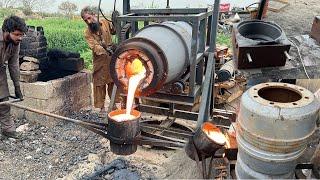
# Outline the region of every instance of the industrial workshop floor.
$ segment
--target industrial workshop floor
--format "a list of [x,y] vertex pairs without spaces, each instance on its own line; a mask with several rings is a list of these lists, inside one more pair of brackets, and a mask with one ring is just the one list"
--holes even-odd
[[[37,122],[36,120],[29,122],[23,119],[15,119],[17,124],[24,133],[24,139],[20,140],[4,139],[0,139],[0,179],[55,179],[59,178],[68,179],[79,179],[86,174],[90,174],[98,169],[104,164],[107,164],[120,157],[111,153],[108,141],[100,136],[73,124],[62,122]],[[200,178],[200,175],[196,167],[196,163],[187,158],[183,150],[171,150],[151,149],[147,147],[139,147],[138,151],[133,155],[123,157],[126,162],[124,169],[129,171],[116,172],[112,171],[107,172],[99,179],[123,179],[125,177],[133,179],[140,177],[144,179],[167,178],[177,179],[178,178]],[[310,31],[314,16],[320,14],[320,6],[317,0],[290,0],[291,5],[283,10],[285,11],[278,13],[269,13],[269,19],[277,22],[286,32],[288,36],[304,34]],[[88,111],[83,111],[70,116],[84,120],[97,121],[103,120],[96,113],[92,113]],[[314,143],[309,146],[309,149],[314,149],[320,135],[319,131],[314,138]]]

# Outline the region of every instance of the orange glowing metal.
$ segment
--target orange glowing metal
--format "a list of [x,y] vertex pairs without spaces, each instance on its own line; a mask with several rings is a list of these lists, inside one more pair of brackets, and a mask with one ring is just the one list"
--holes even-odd
[[221,130],[214,125],[210,123],[207,122],[203,124],[202,129],[205,134],[212,140],[216,143],[222,145],[224,145],[226,143],[226,139],[225,135],[221,132]]
[[130,77],[134,75],[138,74],[143,71],[144,67],[144,66],[141,61],[140,59],[136,58],[132,61],[127,62],[126,67],[125,65],[126,74],[129,78]]

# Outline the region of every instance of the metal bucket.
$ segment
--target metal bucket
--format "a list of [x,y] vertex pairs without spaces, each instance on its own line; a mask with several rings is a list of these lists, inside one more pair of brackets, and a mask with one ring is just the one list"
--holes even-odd
[[280,38],[281,37],[283,32],[281,28],[281,27],[276,24],[269,22],[257,20],[253,20],[249,21],[244,21],[240,23],[239,22],[238,29],[239,33],[244,37],[253,40],[258,41],[262,43],[266,43],[277,42]]
[[140,135],[140,130],[139,121],[141,117],[141,113],[139,111],[133,110],[131,111],[131,115],[135,116],[135,118],[134,119],[119,121],[115,120],[113,117],[117,115],[123,114],[127,113],[126,112],[126,109],[118,110],[113,111],[108,114],[108,125],[107,129],[108,135],[110,142],[110,147],[112,152],[118,155],[129,155],[135,153],[137,149],[137,145],[135,143],[135,138]]
[[249,177],[254,178],[261,178],[262,176],[268,178],[293,178],[292,174],[295,168],[297,159],[303,154],[310,137],[314,132],[316,128],[316,122],[318,118],[319,103],[312,93],[307,89],[294,85],[282,83],[264,83],[252,87],[247,91],[242,96],[237,129],[238,157],[239,161],[236,169],[237,177],[241,179],[245,179]]

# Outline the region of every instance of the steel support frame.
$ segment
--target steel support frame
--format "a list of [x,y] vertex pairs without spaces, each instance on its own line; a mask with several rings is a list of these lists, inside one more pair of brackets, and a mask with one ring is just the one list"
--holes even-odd
[[[201,100],[200,112],[198,114],[197,119],[193,119],[197,116],[193,113],[186,114],[187,119],[197,120],[199,126],[205,121],[210,120],[210,115],[212,112],[213,99],[212,92],[212,85],[214,82],[213,76],[214,72],[215,62],[213,54],[213,50],[215,49],[216,35],[220,0],[214,0],[214,10],[209,12],[207,8],[197,8],[175,9],[168,8],[162,9],[130,9],[130,0],[123,0],[124,4],[124,10],[127,14],[122,15],[117,18],[118,22],[116,25],[117,29],[121,29],[126,23],[131,23],[131,37],[138,31],[138,21],[143,21],[146,26],[149,22],[178,21],[184,21],[190,23],[192,26],[191,59],[189,85],[189,93],[179,95],[162,93],[160,92],[148,97],[143,97],[141,98],[172,102],[173,98],[176,104],[191,104],[195,103],[196,98],[200,96],[201,92]],[[120,37],[120,30],[116,36]],[[206,56],[207,51],[209,51],[209,56]],[[205,72],[205,80],[202,79]],[[180,113],[178,110],[176,115]],[[184,118],[183,114],[180,118]],[[203,67],[207,64],[206,68]],[[185,113],[181,111],[181,114]]]

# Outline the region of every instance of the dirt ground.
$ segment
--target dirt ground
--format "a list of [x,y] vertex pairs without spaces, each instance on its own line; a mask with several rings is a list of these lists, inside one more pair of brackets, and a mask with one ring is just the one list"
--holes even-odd
[[316,15],[320,15],[320,5],[318,0],[289,0],[290,5],[278,13],[272,12],[268,12],[267,20],[273,21],[282,27],[286,34],[286,35],[290,37],[303,34],[309,34],[311,30],[312,25],[314,18]]
[[[23,125],[28,128],[23,128],[24,138],[21,140],[5,139],[1,138],[0,143],[0,179],[82,179],[87,175],[95,171],[100,167],[113,161],[119,158],[123,158],[126,162],[126,168],[132,176],[123,177],[111,171],[103,174],[99,179],[125,179],[131,177],[131,179],[141,178],[142,179],[158,179],[167,178],[171,179],[184,178],[201,178],[195,162],[189,159],[185,154],[183,150],[171,150],[151,149],[147,147],[139,147],[138,152],[132,155],[123,157],[117,156],[111,153],[108,141],[100,136],[82,128],[69,123],[61,122],[54,123],[48,122],[39,122],[36,120],[29,122],[23,119],[15,119],[18,126]],[[310,31],[314,16],[320,14],[320,6],[318,0],[289,0],[290,6],[286,8],[282,12],[278,13],[268,12],[268,19],[277,23],[284,29],[288,36],[292,36],[302,34],[306,34]],[[76,113],[70,117],[72,117],[84,120],[97,121],[104,121],[97,114],[87,111]],[[317,138],[313,146],[316,146]]]

